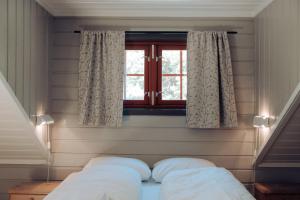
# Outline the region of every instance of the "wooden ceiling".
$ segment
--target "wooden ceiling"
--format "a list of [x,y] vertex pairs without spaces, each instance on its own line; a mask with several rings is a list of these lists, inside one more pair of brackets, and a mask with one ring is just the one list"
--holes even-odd
[[75,16],[98,17],[254,17],[263,9],[274,0],[37,0],[40,4],[54,16]]

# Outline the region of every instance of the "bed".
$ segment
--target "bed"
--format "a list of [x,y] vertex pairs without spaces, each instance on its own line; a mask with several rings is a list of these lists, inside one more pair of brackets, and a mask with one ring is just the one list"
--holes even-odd
[[142,200],[159,200],[160,198],[160,192],[161,184],[154,181],[155,180],[149,180],[151,181],[143,182],[142,185]]
[[175,158],[163,160],[155,164],[152,172],[147,164],[139,160],[130,158],[108,157],[100,157],[91,160],[81,171],[70,175],[63,181],[61,185],[46,197],[45,200],[67,200],[65,199],[79,200],[172,200],[255,200],[252,196],[238,180],[226,169],[217,167],[212,163],[208,161],[200,159],[182,158]]

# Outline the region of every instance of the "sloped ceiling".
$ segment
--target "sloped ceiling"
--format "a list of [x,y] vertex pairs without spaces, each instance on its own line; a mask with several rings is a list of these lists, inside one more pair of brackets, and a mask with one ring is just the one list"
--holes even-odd
[[100,17],[254,17],[264,8],[274,0],[37,0],[40,4],[54,16],[77,16]]
[[46,164],[47,156],[47,151],[41,139],[39,139],[38,135],[35,128],[32,124],[28,117],[23,108],[20,104],[6,81],[0,72],[0,112],[1,110],[0,119],[0,164],[34,164],[32,165],[41,164]]
[[265,144],[263,145],[258,154],[255,163],[257,167],[300,167],[300,110],[300,83],[299,83],[284,108],[282,112],[271,129],[271,133]]

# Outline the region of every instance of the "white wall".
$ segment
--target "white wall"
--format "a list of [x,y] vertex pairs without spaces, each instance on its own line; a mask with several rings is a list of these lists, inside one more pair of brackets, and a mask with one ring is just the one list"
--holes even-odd
[[[190,156],[199,157],[211,160],[220,166],[228,168],[245,184],[252,183],[253,179],[252,161],[254,152],[255,136],[251,123],[254,112],[255,99],[254,88],[254,28],[252,19],[152,19],[148,20],[138,19],[100,19],[58,18],[54,20],[53,42],[47,47],[48,38],[47,33],[50,18],[46,12],[32,0],[28,0],[20,2],[16,0],[1,0],[0,13],[1,26],[9,26],[7,32],[0,29],[0,43],[9,46],[9,50],[1,48],[0,63],[2,73],[6,76],[10,84],[15,90],[18,97],[29,115],[47,111],[47,49],[51,50],[49,82],[50,92],[49,99],[51,106],[49,110],[55,118],[56,122],[52,132],[53,158],[52,179],[60,180],[70,173],[78,170],[91,158],[101,154],[115,154],[140,158],[151,164],[163,158],[177,156]],[[79,35],[72,32],[79,29],[81,25],[100,26],[113,28],[122,26],[128,30],[146,29],[169,30],[185,30],[197,27],[203,30],[237,30],[239,34],[231,37],[232,52],[239,117],[239,128],[235,129],[202,130],[185,128],[185,119],[181,117],[127,117],[124,122],[124,127],[120,129],[92,128],[80,127],[77,122],[77,82],[78,72],[77,67],[79,48]],[[45,179],[46,173],[45,168],[41,166],[9,166],[1,165],[0,170],[0,199],[7,199],[6,191],[10,186],[33,179]],[[16,47],[17,38],[22,39],[22,36],[16,37],[24,31],[23,48]],[[24,5],[24,22],[16,11],[21,10]],[[17,23],[22,23],[15,27],[13,23]],[[23,27],[20,31],[17,27]]]
[[[256,57],[257,74],[256,76],[258,93],[257,98],[257,109],[259,114],[263,115],[270,116],[276,119],[282,111],[284,107],[300,80],[300,13],[300,2],[297,0],[275,0],[272,4],[262,11],[255,19]],[[275,163],[281,163],[281,167],[290,166],[299,164],[299,143],[300,139],[299,135],[300,117],[299,118],[300,108],[284,128],[278,140],[268,154],[264,162]],[[257,171],[257,181],[292,182],[299,182],[299,168],[290,169],[276,168],[262,168]],[[259,134],[259,145],[263,144],[268,135],[270,134],[268,129],[262,129]]]
[[[33,0],[0,0],[0,71],[6,79],[29,116],[47,112],[48,106],[48,33],[52,17]],[[29,181],[33,179],[45,179],[46,171],[40,166],[28,166],[0,165],[0,200],[8,199],[7,191],[9,187],[19,183]],[[3,142],[12,138],[0,138],[3,151]],[[0,155],[2,157],[6,157],[9,155]]]
[[[300,80],[300,68],[299,64],[300,58],[299,54],[300,50],[300,41],[299,37],[300,31],[300,2],[296,0],[276,0],[268,7],[256,17],[255,21],[256,33],[256,39],[257,83],[258,93],[257,106],[258,114],[270,116],[275,118],[278,117]],[[261,144],[268,133],[267,131],[261,131]]]
[[[53,152],[54,158],[52,179],[63,179],[69,172],[80,170],[83,165],[91,158],[101,154],[115,154],[140,158],[151,164],[161,159],[176,156],[190,156],[199,157],[214,161],[218,165],[229,169],[244,183],[252,183],[253,179],[252,163],[255,143],[255,134],[251,125],[254,112],[255,97],[254,90],[254,24],[252,19],[172,19],[152,19],[148,20],[140,19],[104,19],[56,18],[54,22],[54,32],[53,54],[51,60],[50,84],[51,88],[51,110],[56,122],[52,134]],[[234,69],[234,75],[239,117],[239,129],[217,129],[213,130],[189,129],[185,128],[185,117],[141,116],[131,116],[125,118],[123,128],[118,129],[96,128],[87,128],[79,126],[77,122],[78,110],[78,64],[80,35],[72,32],[79,29],[83,25],[109,28],[114,29],[139,30],[186,30],[196,28],[206,30],[237,30],[239,34],[230,36]]]

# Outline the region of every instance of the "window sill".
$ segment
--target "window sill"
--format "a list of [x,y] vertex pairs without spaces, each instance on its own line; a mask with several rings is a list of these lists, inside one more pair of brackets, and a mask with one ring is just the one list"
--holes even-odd
[[166,116],[186,116],[186,109],[158,109],[140,108],[124,108],[123,113],[123,115],[149,115]]

